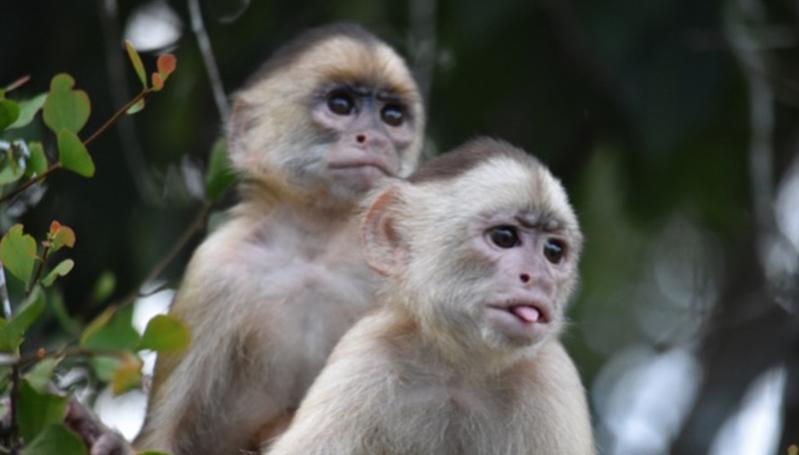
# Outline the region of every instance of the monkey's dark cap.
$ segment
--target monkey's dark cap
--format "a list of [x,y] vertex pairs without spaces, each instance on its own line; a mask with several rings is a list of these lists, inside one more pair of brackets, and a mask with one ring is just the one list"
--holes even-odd
[[358,24],[347,22],[337,22],[309,29],[276,50],[272,57],[257,71],[247,81],[246,87],[269,77],[276,71],[291,65],[301,56],[326,40],[338,36],[346,37],[370,47],[381,43],[380,39]]
[[490,159],[497,157],[506,157],[524,163],[532,163],[539,165],[538,160],[524,151],[502,140],[485,137],[480,137],[469,141],[453,150],[442,154],[424,164],[407,179],[413,183],[421,183],[439,180],[447,180],[459,177]]

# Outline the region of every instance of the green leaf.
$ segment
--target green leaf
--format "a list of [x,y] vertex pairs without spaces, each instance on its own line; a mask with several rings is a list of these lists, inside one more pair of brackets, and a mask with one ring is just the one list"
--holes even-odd
[[24,335],[31,325],[36,321],[43,311],[46,305],[46,301],[44,293],[39,286],[35,286],[33,290],[26,300],[20,307],[10,321],[0,329],[0,351],[15,351],[23,341]]
[[[31,441],[48,425],[61,422],[64,419],[68,398],[59,396],[48,393],[40,393],[26,380],[20,381],[19,396],[18,422],[20,431],[25,441]],[[52,452],[55,453],[64,453],[62,452]]]
[[57,290],[51,289],[49,299],[51,311],[63,330],[74,337],[80,334],[81,324],[70,316],[65,306],[63,296]]
[[60,222],[53,220],[50,226],[47,237],[50,244],[50,252],[53,253],[64,247],[72,248],[75,244],[76,238],[74,231],[69,227],[60,223]]
[[85,445],[79,436],[61,424],[52,424],[46,428],[20,452],[23,455],[87,455]]
[[0,102],[0,130],[4,130],[15,122],[18,118],[20,114],[20,109],[17,103],[13,101],[6,99],[2,99]]
[[122,362],[117,356],[109,356],[99,355],[91,358],[90,363],[98,379],[105,382],[110,382],[113,377],[113,373],[121,366]]
[[48,393],[48,386],[53,374],[55,368],[61,360],[61,358],[47,357],[36,363],[33,367],[24,377],[24,378],[37,393],[44,394]]
[[127,115],[132,115],[137,113],[144,109],[145,105],[145,100],[146,99],[142,98],[128,109],[126,112]]
[[157,315],[148,322],[140,343],[139,349],[148,349],[160,352],[176,352],[184,349],[189,345],[191,338],[187,326],[180,321],[169,315]]
[[92,177],[95,172],[95,166],[86,148],[75,133],[63,128],[58,133],[58,138],[59,160],[63,167],[85,177]]
[[52,269],[41,281],[42,285],[48,287],[52,285],[56,278],[65,276],[73,269],[74,265],[74,261],[71,259],[65,259]]
[[96,282],[92,294],[92,302],[101,302],[109,298],[114,291],[116,286],[116,278],[113,272],[106,270],[101,273]]
[[40,94],[33,98],[27,100],[19,101],[18,103],[20,110],[19,115],[15,122],[8,127],[8,129],[24,127],[31,123],[34,118],[36,113],[42,108],[46,100],[48,94],[46,92]]
[[47,170],[48,162],[41,142],[30,142],[28,145],[30,153],[27,163],[26,176],[30,178],[43,174]]
[[142,377],[141,370],[143,364],[140,357],[130,354],[122,358],[119,367],[113,372],[111,382],[112,393],[118,395],[140,386]]
[[125,47],[130,60],[141,83],[143,88],[147,90],[147,81],[144,66],[140,57],[138,53],[132,44],[129,40],[125,40]]
[[127,305],[115,311],[111,308],[107,309],[86,328],[80,340],[81,347],[100,350],[119,350],[132,349],[138,345],[140,338],[138,333],[132,325],[132,317],[133,305]]
[[108,323],[114,315],[115,309],[111,307],[108,307],[86,326],[81,336],[80,341],[81,347],[86,347],[85,345],[99,333]]
[[45,124],[57,135],[63,128],[76,134],[81,130],[86,123],[91,111],[91,106],[88,95],[83,90],[71,90],[75,82],[70,75],[62,73],[53,77],[51,81],[50,90],[43,107],[43,116]]
[[0,260],[8,271],[17,278],[21,280],[27,287],[32,277],[35,263],[37,257],[36,242],[32,236],[23,233],[23,225],[17,224],[12,227],[0,241]]
[[236,176],[231,167],[226,149],[226,144],[224,140],[220,138],[213,146],[210,155],[208,169],[206,175],[206,192],[208,199],[212,202],[218,200],[224,193],[236,180]]
[[21,166],[16,159],[11,149],[10,149],[0,153],[1,158],[3,153],[5,155],[4,159],[0,158],[0,181],[0,185],[5,185],[19,180],[26,172],[26,167],[24,161]]

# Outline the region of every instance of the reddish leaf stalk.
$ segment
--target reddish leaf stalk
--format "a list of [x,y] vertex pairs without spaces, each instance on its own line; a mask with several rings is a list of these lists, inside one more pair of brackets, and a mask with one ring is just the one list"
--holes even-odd
[[41,261],[37,269],[33,279],[30,283],[29,287],[26,290],[26,294],[29,294],[41,277],[46,264],[50,248],[48,244],[44,249],[42,253]]
[[92,142],[103,132],[107,129],[123,115],[134,105],[152,92],[150,89],[144,89],[125,105],[121,108],[88,138],[82,142],[86,147]]

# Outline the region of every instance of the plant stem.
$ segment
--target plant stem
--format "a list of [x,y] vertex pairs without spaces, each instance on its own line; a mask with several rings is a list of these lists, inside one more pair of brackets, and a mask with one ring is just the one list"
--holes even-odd
[[50,248],[48,244],[43,250],[40,264],[38,266],[33,278],[30,283],[26,291],[26,295],[29,294],[41,277],[42,274],[45,267],[49,252]]
[[42,174],[38,175],[34,178],[29,180],[12,191],[4,196],[0,197],[0,204],[11,200],[17,196],[31,186],[43,180],[53,172],[63,167],[60,163],[54,163],[47,168]]
[[123,115],[134,105],[151,93],[153,92],[148,89],[144,89],[132,99],[128,103],[118,110],[99,128],[88,138],[83,141],[83,145],[87,146],[92,142],[103,132],[111,126],[117,119]]
[[196,36],[201,56],[203,60],[210,83],[212,93],[223,123],[227,122],[230,112],[218,67],[214,58],[210,40],[203,21],[201,9],[198,0],[188,0],[188,6],[192,30]]

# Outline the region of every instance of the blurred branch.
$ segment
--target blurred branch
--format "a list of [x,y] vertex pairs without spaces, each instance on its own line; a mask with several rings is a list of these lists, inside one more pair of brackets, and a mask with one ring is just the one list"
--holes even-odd
[[207,223],[208,216],[213,205],[212,203],[206,202],[197,213],[192,221],[186,228],[170,249],[153,267],[146,277],[134,288],[128,293],[109,306],[122,306],[130,303],[141,296],[140,289],[145,285],[153,281],[160,276],[163,272],[186,246],[193,237],[204,229]]
[[142,286],[153,281],[161,275],[166,268],[177,256],[194,236],[205,228],[212,204],[207,201],[197,213],[192,221],[183,232],[171,248],[153,268],[147,276],[142,282]]
[[755,241],[750,236],[750,243],[744,250],[736,252],[736,264],[721,296],[720,305],[708,321],[707,333],[702,339],[699,354],[704,370],[701,386],[696,395],[697,399],[684,422],[682,428],[669,453],[682,454],[695,454],[710,453],[710,448],[719,430],[729,416],[736,411],[752,382],[767,369],[781,365],[799,341],[794,321],[784,308],[776,304],[766,290],[765,281],[757,264]]
[[768,81],[764,75],[765,71],[754,71],[753,68],[766,69],[766,62],[757,45],[757,40],[747,24],[747,20],[763,21],[762,9],[756,0],[738,0],[727,6],[725,17],[725,29],[728,41],[735,56],[739,62],[749,90],[750,151],[750,181],[754,207],[760,239],[761,264],[765,264],[762,236],[774,231],[774,218],[772,209],[773,193],[772,175],[773,171],[773,153],[772,144],[775,118],[774,109],[774,97]]
[[[613,134],[616,129],[622,141],[628,144],[631,149],[642,148],[641,144],[635,144],[636,137],[631,125],[635,124],[621,95],[625,90],[611,66],[598,56],[591,36],[587,35],[586,29],[581,23],[573,1],[567,0],[542,0],[536,4],[544,13],[556,38],[554,44],[559,55],[563,56],[573,71],[583,83],[584,88],[600,101],[602,115],[596,115],[590,105],[585,107],[584,118],[563,155],[568,157],[568,162],[586,162],[594,151],[596,138],[606,132]],[[568,166],[558,172],[565,182],[575,178],[574,172],[579,172],[580,166]]]
[[750,385],[765,369],[775,367],[788,367],[783,406],[785,417],[780,454],[789,441],[796,442],[799,432],[796,427],[799,392],[796,376],[796,350],[799,345],[799,324],[788,306],[778,304],[781,300],[797,301],[797,288],[795,284],[780,290],[779,283],[796,281],[791,272],[772,258],[774,249],[784,247],[787,242],[778,231],[773,207],[774,191],[773,163],[775,123],[775,98],[767,76],[767,62],[753,30],[765,21],[766,13],[758,0],[730,0],[725,7],[724,24],[728,42],[746,80],[749,94],[750,126],[749,160],[752,200],[756,220],[747,255],[736,255],[738,262],[737,275],[730,279],[715,317],[709,321],[708,335],[702,341],[701,354],[706,373],[698,397],[672,449],[673,453],[707,453],[722,424],[737,407]]
[[229,108],[224,88],[214,56],[210,41],[202,17],[200,6],[198,0],[188,0],[188,5],[192,29],[197,39],[200,51],[209,79],[214,99],[220,114],[223,123],[226,123],[229,116]]
[[432,85],[437,54],[436,29],[435,25],[437,4],[436,0],[411,0],[410,5],[411,48],[413,52],[413,65],[423,98],[429,107],[429,96]]
[[0,303],[2,304],[3,318],[9,320],[12,314],[12,311],[7,289],[7,285],[5,277],[5,272],[4,267],[2,261],[0,261]]

